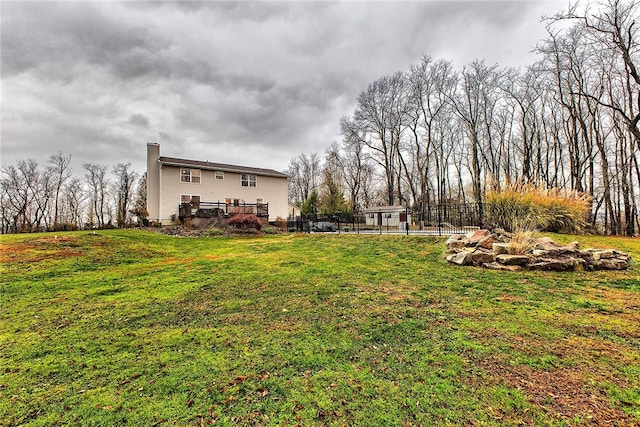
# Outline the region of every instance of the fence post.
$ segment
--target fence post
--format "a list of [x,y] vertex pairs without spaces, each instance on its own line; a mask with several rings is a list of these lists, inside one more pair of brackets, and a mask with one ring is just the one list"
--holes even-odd
[[408,237],[409,233],[408,208],[409,207],[405,206],[405,222],[406,234]]

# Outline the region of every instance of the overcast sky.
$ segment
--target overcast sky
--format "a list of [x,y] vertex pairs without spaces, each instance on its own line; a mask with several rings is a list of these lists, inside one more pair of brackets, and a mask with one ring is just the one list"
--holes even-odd
[[569,2],[555,1],[389,2],[123,2],[1,2],[1,164],[13,164],[19,159],[36,158],[41,164],[56,151],[72,155],[74,174],[83,175],[82,162],[97,162],[110,166],[119,162],[131,162],[137,171],[145,172],[146,142],[161,143],[161,155],[286,170],[290,159],[300,153],[322,152],[334,141],[340,142],[339,119],[353,112],[358,94],[373,80],[396,71],[405,71],[423,55],[452,60],[457,70],[476,58],[506,66],[525,66],[535,61],[532,49],[546,33],[539,17],[564,10]]

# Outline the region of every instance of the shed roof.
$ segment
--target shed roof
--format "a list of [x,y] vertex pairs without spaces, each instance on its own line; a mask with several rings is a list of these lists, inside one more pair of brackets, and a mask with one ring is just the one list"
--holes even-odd
[[367,213],[376,212],[399,212],[404,211],[408,208],[407,207],[398,205],[392,206],[386,205],[388,206],[376,206],[365,208],[363,212]]

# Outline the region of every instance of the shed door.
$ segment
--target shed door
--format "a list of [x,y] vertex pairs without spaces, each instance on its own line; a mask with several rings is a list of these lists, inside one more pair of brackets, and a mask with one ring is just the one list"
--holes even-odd
[[400,212],[399,215],[399,221],[402,222],[406,222],[407,220],[407,216],[406,212]]

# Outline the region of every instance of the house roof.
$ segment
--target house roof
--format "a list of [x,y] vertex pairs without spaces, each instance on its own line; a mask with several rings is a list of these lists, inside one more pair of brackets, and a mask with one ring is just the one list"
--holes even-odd
[[219,171],[241,173],[249,173],[261,176],[267,176],[281,178],[289,178],[286,174],[270,169],[258,168],[209,162],[207,161],[201,161],[189,160],[162,156],[157,159],[163,165],[181,167],[196,167],[200,169]]

